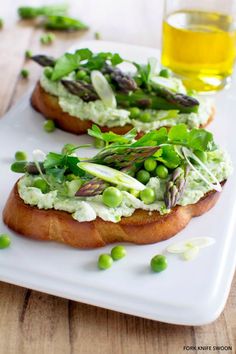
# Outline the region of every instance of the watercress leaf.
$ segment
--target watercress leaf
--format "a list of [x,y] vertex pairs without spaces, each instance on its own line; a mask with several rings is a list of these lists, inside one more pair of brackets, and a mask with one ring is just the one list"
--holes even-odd
[[80,56],[78,52],[78,51],[73,54],[69,53],[66,53],[63,55],[57,60],[51,77],[52,81],[56,81],[67,75],[73,71],[77,68],[78,68],[80,60]]
[[115,66],[123,62],[123,60],[118,53],[114,53],[116,54],[113,54],[110,60],[111,60],[111,64],[114,66]]
[[51,152],[47,154],[45,159],[43,163],[44,167],[46,170],[52,168],[56,166],[62,166],[63,164],[64,156],[61,154],[56,153],[52,152]]
[[188,147],[194,150],[206,151],[207,149],[208,151],[213,150],[216,148],[216,145],[215,145],[212,133],[209,132],[203,129],[192,129],[189,134]]
[[64,168],[53,167],[53,168],[48,169],[47,171],[47,175],[51,176],[55,181],[55,182],[60,183],[62,183],[64,180],[65,179],[64,174],[66,169]]
[[93,137],[96,138],[103,140],[104,140],[103,138],[103,134],[100,129],[97,125],[93,124],[92,127],[92,129],[88,129],[87,133],[89,133],[87,134]]
[[187,128],[188,127],[184,124],[179,124],[170,128],[168,135],[169,140],[173,143],[181,143],[185,144],[188,142],[188,138],[189,134]]
[[93,137],[100,139],[106,142],[107,143],[117,143],[122,144],[129,143],[133,140],[137,133],[135,129],[133,129],[124,135],[119,135],[112,132],[110,132],[102,133],[99,127],[95,125],[94,125],[91,127],[93,128],[88,130],[88,134]]
[[78,157],[74,156],[67,156],[66,161],[66,166],[69,170],[72,173],[78,176],[84,176],[85,172],[78,167],[77,165],[80,161],[80,159]]
[[91,50],[87,48],[81,48],[83,49],[79,49],[74,53],[80,57],[80,61],[87,60],[89,60],[92,56],[93,54]]
[[175,151],[174,146],[168,145],[165,146],[163,146],[153,155],[156,159],[157,160],[161,162],[167,167],[173,169],[180,165],[181,160],[177,152]]
[[143,136],[136,142],[131,145],[132,147],[143,146],[157,146],[161,144],[166,143],[168,139],[168,135],[167,130],[165,127],[162,127],[162,128],[156,131],[152,131],[148,133]]

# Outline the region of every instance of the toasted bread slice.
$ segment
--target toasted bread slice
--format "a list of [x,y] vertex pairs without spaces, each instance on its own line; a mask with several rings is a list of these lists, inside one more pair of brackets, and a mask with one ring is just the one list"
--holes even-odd
[[[86,134],[88,129],[91,128],[94,123],[89,120],[82,120],[67,113],[62,111],[58,101],[58,98],[48,93],[41,87],[42,86],[38,82],[31,96],[31,104],[37,111],[41,112],[43,116],[47,119],[54,120],[56,125],[63,130],[78,135],[82,134]],[[112,131],[117,134],[125,134],[134,127],[130,124],[126,124],[125,126],[119,127],[112,127],[112,128],[104,126],[100,127],[103,132]],[[207,123],[201,126],[202,128],[208,125],[213,119],[215,112],[214,106],[212,107],[212,111],[208,119]]]
[[88,222],[79,222],[73,219],[69,213],[52,209],[48,210],[39,209],[26,204],[20,197],[18,193],[17,182],[10,195],[3,212],[3,219],[6,225],[13,230],[27,237],[40,240],[50,240],[63,243],[80,248],[94,248],[99,247],[116,242],[129,242],[137,244],[147,244],[154,243],[165,240],[175,235],[185,227],[193,217],[199,216],[205,213],[215,205],[219,197],[220,193],[211,191],[204,195],[196,204],[192,204],[185,206],[177,206],[168,214],[162,215],[158,212],[150,212],[142,210],[136,210],[131,217],[123,217],[120,222],[116,223],[104,221],[99,217],[92,221]]

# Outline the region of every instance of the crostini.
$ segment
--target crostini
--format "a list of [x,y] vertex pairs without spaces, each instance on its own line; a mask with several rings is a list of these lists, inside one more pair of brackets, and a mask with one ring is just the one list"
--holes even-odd
[[25,236],[36,239],[58,241],[78,248],[94,248],[118,241],[146,244],[158,242],[172,237],[186,226],[192,217],[202,215],[215,205],[223,186],[232,171],[231,161],[227,153],[215,144],[211,133],[203,129],[188,130],[186,125],[181,124],[167,130],[164,126],[158,130],[147,133],[135,141],[136,132],[134,129],[122,137],[112,132],[104,133],[95,125],[88,131],[90,135],[104,141],[106,146],[91,158],[81,158],[76,154],[78,148],[67,144],[60,153],[50,152],[40,160],[35,150],[33,162],[14,162],[11,167],[12,171],[25,174],[15,184],[3,211],[3,220],[11,229]]
[[[214,117],[214,108],[211,101],[207,99],[199,99],[190,94],[179,79],[173,77],[167,69],[159,69],[155,58],[150,58],[146,64],[142,65],[122,59],[118,53],[93,53],[87,48],[77,50],[75,53],[66,53],[57,59],[43,55],[36,55],[31,58],[45,68],[32,94],[31,100],[32,106],[46,118],[54,121],[59,128],[75,134],[85,134],[94,123],[100,126],[102,131],[112,131],[118,134],[124,134],[134,127],[139,132],[145,132],[157,129],[163,126],[169,127],[181,123],[186,124],[189,128],[198,127],[205,127]],[[124,70],[124,63],[129,64],[129,72]]]

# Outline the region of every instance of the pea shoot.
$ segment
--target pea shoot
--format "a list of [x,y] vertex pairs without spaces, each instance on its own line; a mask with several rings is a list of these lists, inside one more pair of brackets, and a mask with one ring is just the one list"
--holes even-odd
[[109,207],[114,208],[118,207],[121,203],[123,199],[123,198],[122,194],[120,190],[114,187],[109,187],[105,189],[103,193],[102,198],[104,204]]
[[62,154],[71,154],[76,147],[76,146],[77,145],[68,143],[64,145],[62,149]]
[[21,77],[27,79],[29,76],[29,70],[28,70],[24,68],[23,70],[22,68],[20,75],[21,73]]
[[46,120],[44,124],[44,130],[49,133],[53,132],[56,128],[55,125],[54,121],[52,120]]
[[111,267],[113,263],[113,261],[112,257],[108,254],[101,254],[98,259],[98,263],[97,264],[99,269],[104,270],[105,270]]
[[[208,162],[207,161],[207,153],[203,151],[197,150],[195,150],[194,153],[199,159],[200,160],[204,163]],[[193,161],[196,163],[196,160]]]
[[11,243],[11,240],[9,235],[7,234],[1,234],[0,237],[0,249],[4,249],[9,247]]
[[118,246],[116,246],[112,248],[111,252],[111,256],[113,260],[119,260],[125,257],[127,253],[126,248],[120,245]]
[[155,200],[156,198],[154,190],[151,188],[146,188],[140,192],[140,197],[142,201],[146,204],[152,204]]
[[27,154],[23,151],[17,151],[15,154],[15,160],[18,161],[26,161],[27,159]]
[[155,256],[151,259],[150,266],[153,272],[159,272],[157,273],[164,271],[167,267],[168,265],[167,258],[163,255],[160,254]]

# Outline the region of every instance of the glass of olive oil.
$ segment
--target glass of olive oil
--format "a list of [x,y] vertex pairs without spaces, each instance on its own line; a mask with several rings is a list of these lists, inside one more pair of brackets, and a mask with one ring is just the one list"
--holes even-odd
[[162,65],[169,68],[181,78],[189,89],[193,89],[202,92],[219,90],[229,83],[231,74],[232,74],[236,51],[236,29],[235,20],[236,0],[165,0],[165,10],[163,26]]

